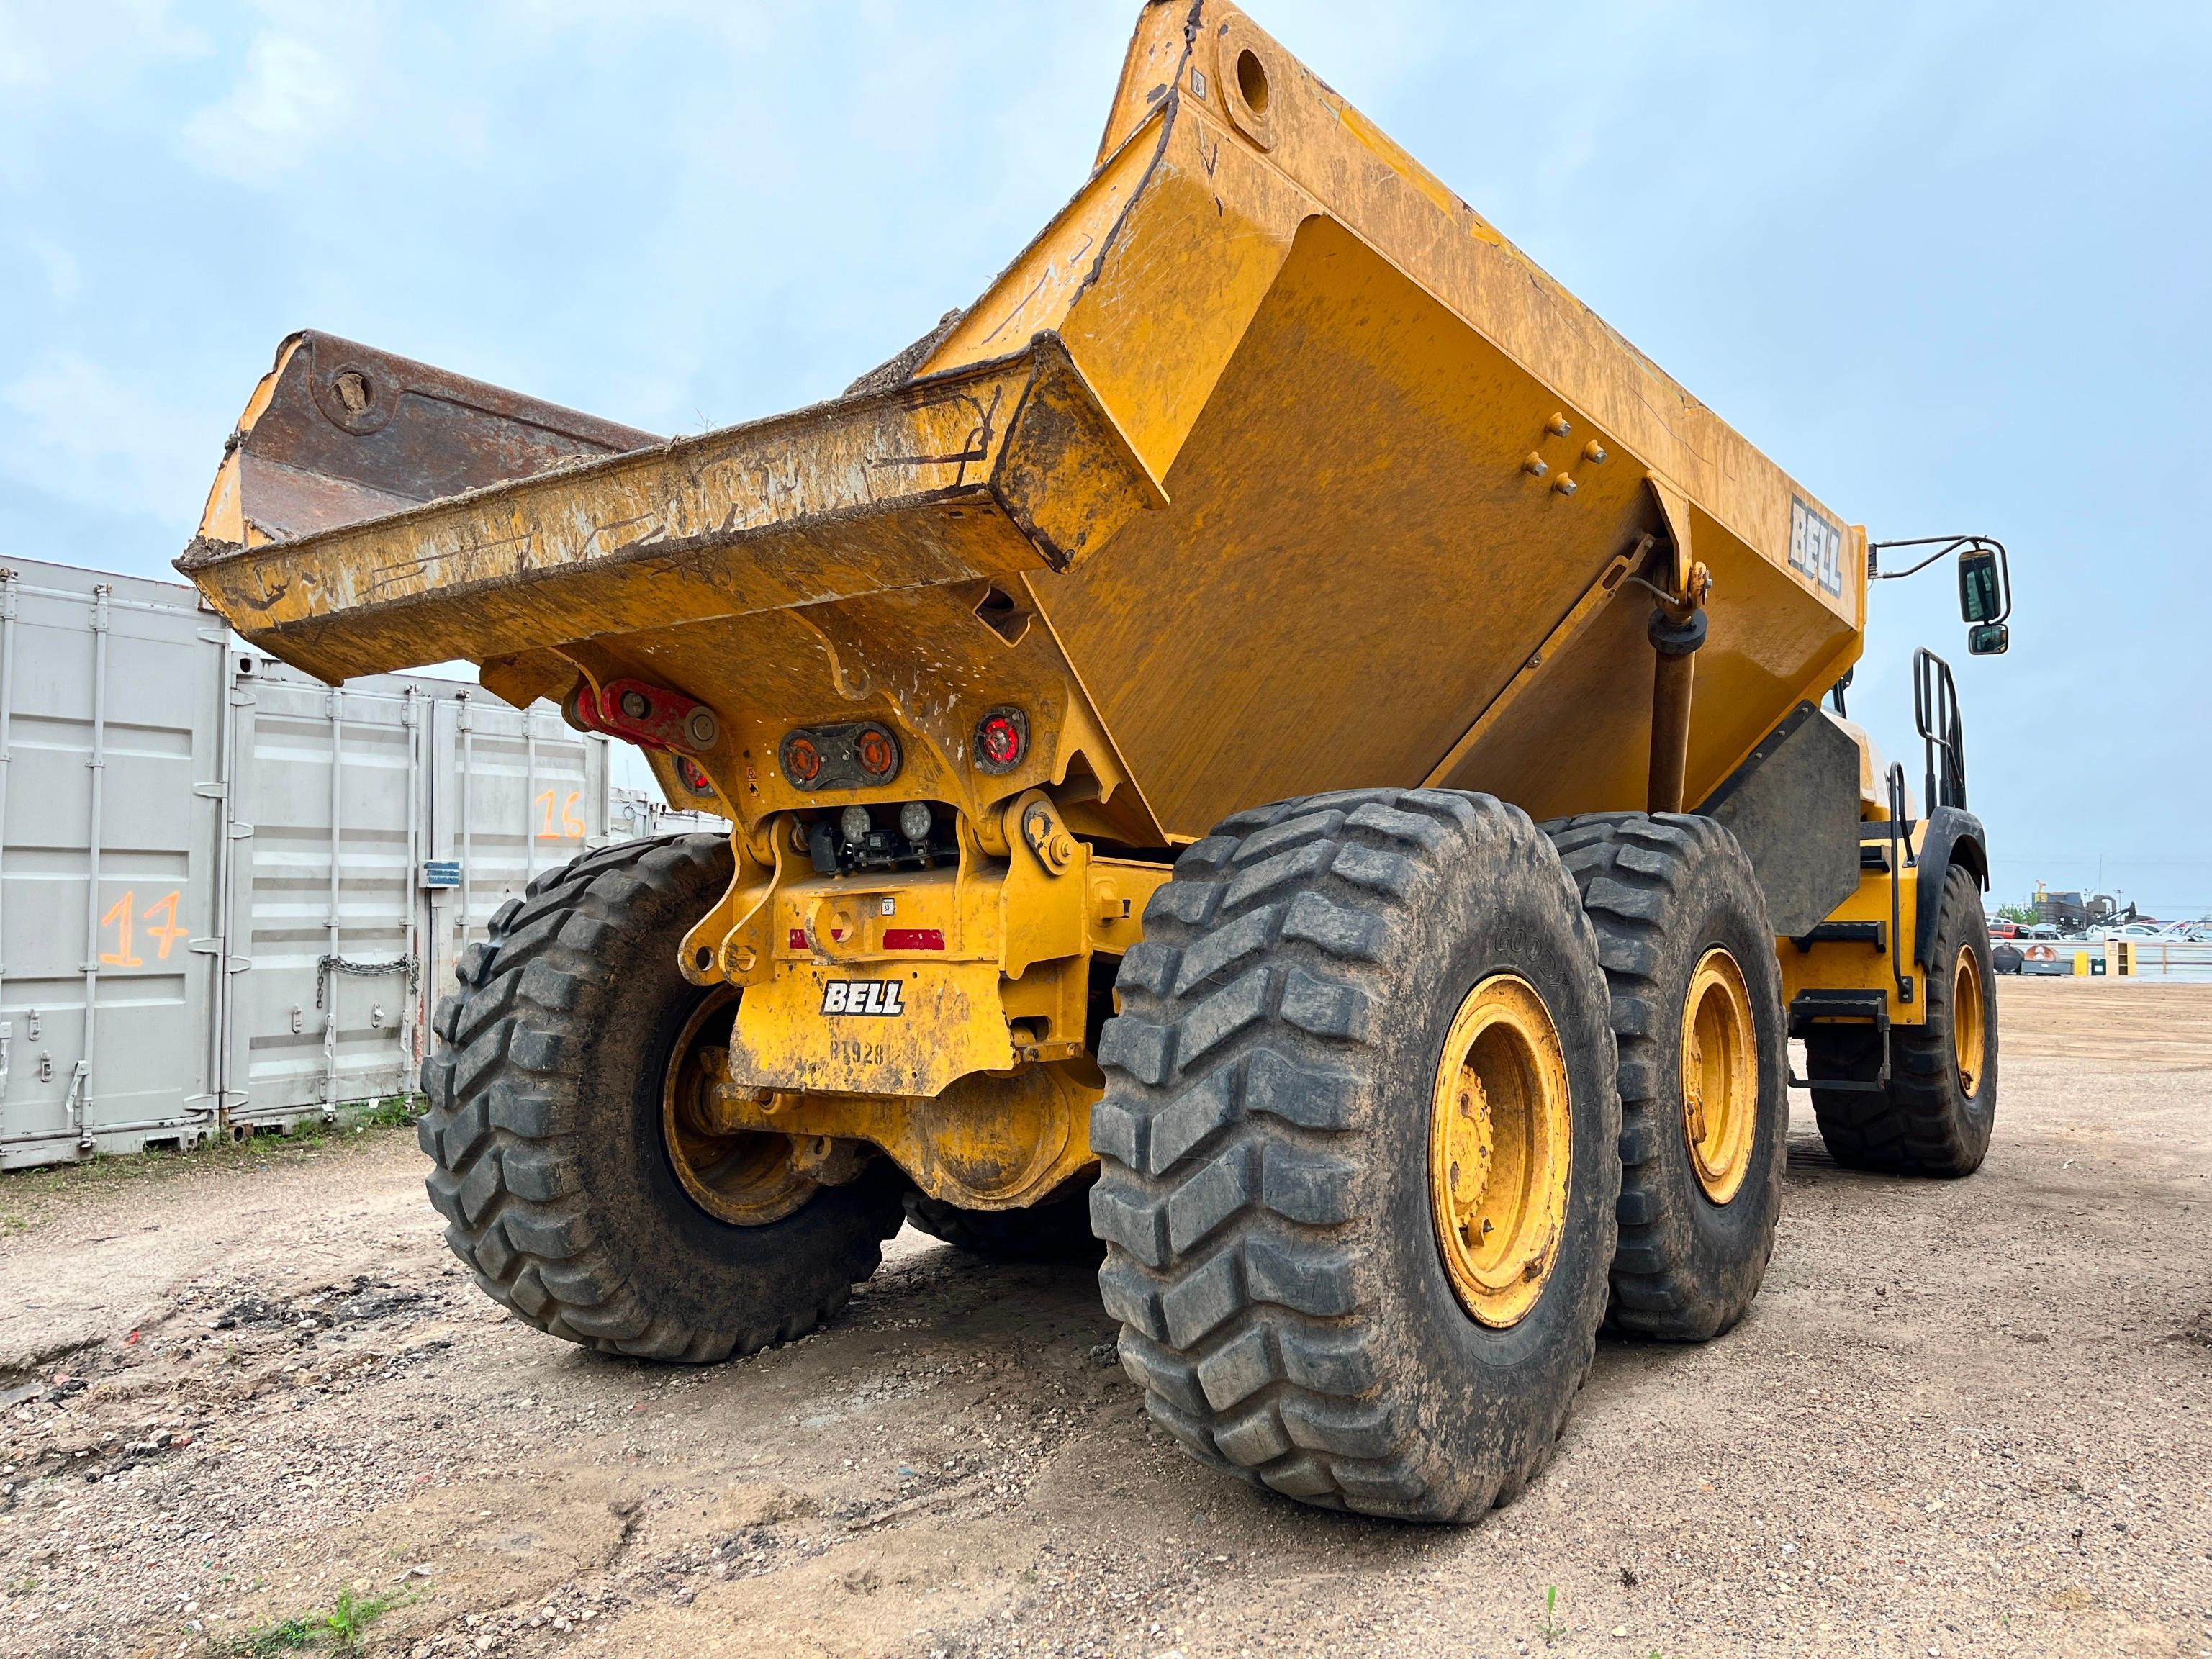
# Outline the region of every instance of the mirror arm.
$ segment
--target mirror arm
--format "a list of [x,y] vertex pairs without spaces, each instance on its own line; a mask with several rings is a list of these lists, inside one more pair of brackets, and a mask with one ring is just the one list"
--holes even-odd
[[[2001,578],[2002,600],[1999,615],[1991,620],[2002,621],[2008,617],[2010,602],[2008,556],[2003,544],[1993,538],[1970,533],[1885,541],[1868,544],[1868,574],[1869,580],[1899,580],[1920,573],[1954,552],[1988,550],[1996,554]],[[1887,550],[1934,546],[1936,550],[1905,569],[1883,572],[1879,567],[1879,553]]]

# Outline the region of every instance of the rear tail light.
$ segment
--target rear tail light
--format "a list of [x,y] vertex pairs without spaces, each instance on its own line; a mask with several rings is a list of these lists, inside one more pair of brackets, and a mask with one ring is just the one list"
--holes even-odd
[[883,949],[894,951],[942,951],[946,948],[944,935],[940,929],[886,929],[883,934]]
[[902,755],[896,735],[879,722],[866,721],[836,726],[802,727],[786,734],[779,748],[779,761],[785,777],[794,788],[806,793],[876,787],[893,781],[901,769]]
[[1029,730],[1025,712],[1017,708],[1003,707],[988,711],[977,727],[975,742],[975,763],[980,770],[991,775],[1003,775],[1013,771],[1029,757]]

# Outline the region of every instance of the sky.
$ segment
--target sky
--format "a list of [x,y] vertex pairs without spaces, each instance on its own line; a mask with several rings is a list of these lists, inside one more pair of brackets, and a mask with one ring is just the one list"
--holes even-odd
[[[1689,389],[1875,538],[1975,531],[2008,544],[2017,597],[2008,656],[1966,659],[1948,568],[1878,587],[1850,709],[1918,777],[1908,668],[1923,642],[1951,659],[1965,711],[1971,804],[1990,828],[1996,900],[2100,883],[2159,916],[2212,914],[2212,603],[2204,578],[2212,310],[2212,8],[2203,4],[1864,3],[1591,0],[1569,10],[1455,0],[1251,0],[1254,17]],[[489,0],[320,5],[287,0],[0,0],[0,555],[161,576],[191,534],[224,438],[283,334],[312,325],[663,434],[730,424],[827,397],[980,291],[1082,181],[1092,158],[1137,1]]]

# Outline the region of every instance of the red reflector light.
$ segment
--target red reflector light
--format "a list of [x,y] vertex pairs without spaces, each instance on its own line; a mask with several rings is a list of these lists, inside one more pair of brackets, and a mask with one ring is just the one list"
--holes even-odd
[[1000,775],[1015,770],[1026,758],[1029,738],[1027,715],[1018,708],[1004,707],[988,711],[976,729],[975,753],[975,766],[988,774]]
[[796,951],[805,951],[809,949],[806,935],[803,928],[791,928],[788,934],[788,945],[790,949]]
[[946,948],[943,932],[938,929],[886,929],[883,935],[883,948],[887,951],[942,951]]

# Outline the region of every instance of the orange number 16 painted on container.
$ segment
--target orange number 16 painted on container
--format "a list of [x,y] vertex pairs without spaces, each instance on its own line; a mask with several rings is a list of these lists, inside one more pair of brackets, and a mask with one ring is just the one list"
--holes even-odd
[[145,965],[134,949],[134,917],[149,924],[145,932],[156,943],[156,959],[166,962],[177,939],[185,937],[189,931],[178,924],[177,915],[181,890],[174,890],[140,914],[135,908],[135,890],[127,890],[101,919],[101,926],[117,928],[116,950],[100,953],[99,961],[102,965],[127,968]]
[[587,831],[584,821],[576,815],[575,809],[580,799],[580,791],[569,791],[560,805],[560,822],[556,823],[556,791],[548,789],[535,798],[543,812],[543,827],[538,833],[538,839],[582,839]]

